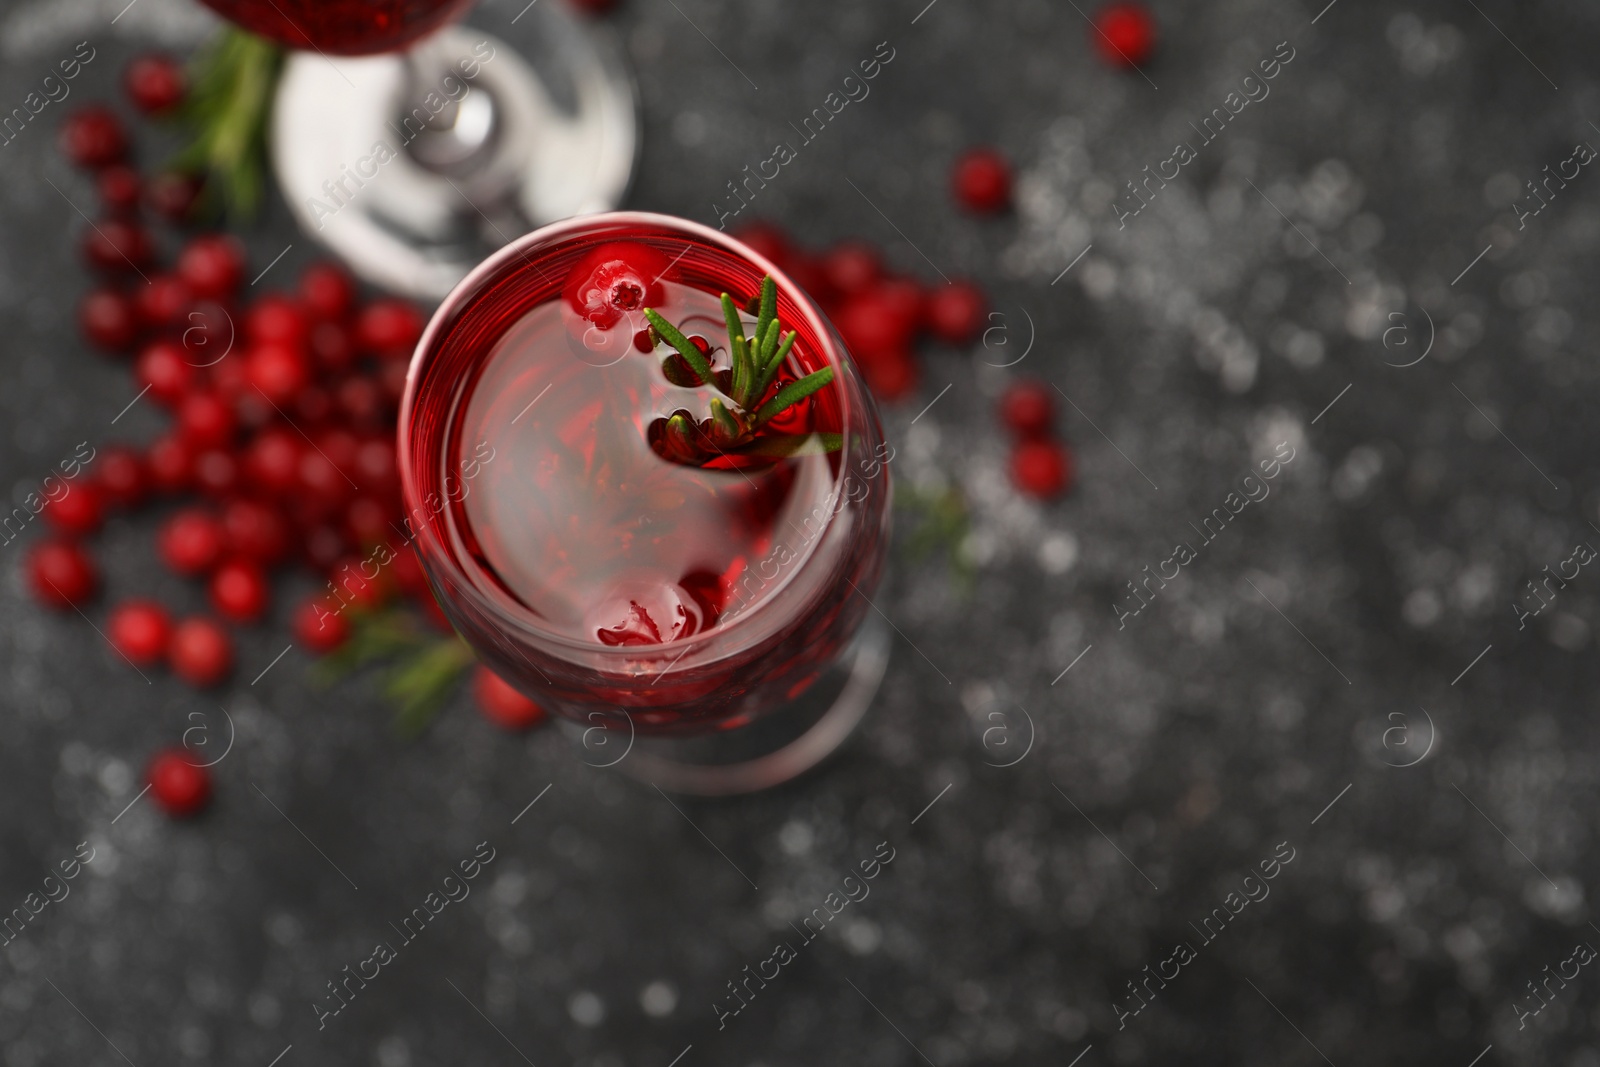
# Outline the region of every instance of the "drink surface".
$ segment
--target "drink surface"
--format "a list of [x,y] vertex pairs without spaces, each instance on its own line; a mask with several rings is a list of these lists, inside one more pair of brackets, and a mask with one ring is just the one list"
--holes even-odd
[[243,28],[290,48],[348,55],[365,55],[402,49],[461,14],[470,6],[473,0],[202,0],[205,4]]
[[[704,419],[714,389],[674,384],[662,367],[671,347],[653,343],[639,314],[598,329],[560,298],[542,302],[506,325],[464,399],[453,440],[455,468],[492,455],[455,512],[481,569],[546,626],[569,637],[610,646],[660,644],[702,633],[782,595],[782,581],[744,582],[756,563],[769,555],[777,538],[813,526],[834,485],[835,460],[821,453],[751,461],[718,457],[706,468],[666,459],[651,444],[651,429],[679,410]],[[726,366],[726,330],[717,294],[679,283],[661,281],[652,293],[654,308],[689,336],[705,339],[713,367]],[[774,421],[775,429],[793,435],[815,430],[820,408],[804,401]],[[790,359],[798,370],[807,354],[798,343]],[[744,315],[744,328],[752,333],[756,317]]]

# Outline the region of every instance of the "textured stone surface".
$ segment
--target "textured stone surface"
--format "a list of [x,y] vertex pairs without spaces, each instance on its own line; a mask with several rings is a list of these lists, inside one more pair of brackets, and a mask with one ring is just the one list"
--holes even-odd
[[[804,781],[739,802],[677,801],[582,765],[556,731],[507,741],[459,701],[420,742],[394,742],[366,685],[315,690],[296,651],[251,687],[281,645],[281,626],[244,636],[236,681],[215,699],[129,672],[81,617],[42,614],[9,577],[0,593],[1,746],[0,907],[16,907],[83,840],[97,851],[82,875],[0,954],[0,1044],[7,1067],[73,1062],[269,1064],[370,1063],[788,1064],[1043,1063],[1093,1063],[1600,1063],[1600,976],[1585,967],[1518,1029],[1529,988],[1599,936],[1589,902],[1597,787],[1595,577],[1587,567],[1521,630],[1511,603],[1525,583],[1597,535],[1591,285],[1600,214],[1587,168],[1520,230],[1512,199],[1583,139],[1599,145],[1592,4],[1373,4],[1157,3],[1165,44],[1143,77],[1100,67],[1074,4],[962,0],[877,4],[626,0],[613,22],[640,71],[646,155],[631,204],[713,222],[727,182],[789,140],[799,153],[740,218],[774,217],[814,244],[865,234],[907,271],[980,279],[1004,319],[973,352],[927,351],[921,395],[887,414],[901,485],[959,485],[970,502],[975,583],[965,594],[941,558],[901,562],[877,602],[902,632],[878,707],[838,760]],[[160,423],[144,406],[109,426],[134,391],[75,338],[76,240],[92,190],[52,152],[57,104],[0,153],[0,334],[6,339],[0,467],[22,493],[81,440],[148,439]],[[100,49],[73,99],[109,94],[125,57],[158,37],[181,46],[204,25],[174,0],[104,1],[36,0],[3,13],[0,105],[9,110],[84,35]],[[1077,493],[1042,509],[1011,494],[992,398],[1023,373],[1055,382],[1081,467]],[[221,705],[238,728],[207,817],[177,825],[136,797],[143,760],[199,722],[222,734]],[[485,840],[496,852],[479,880],[320,1032],[313,1004]],[[1018,213],[978,223],[953,212],[945,189],[952,155],[978,140],[1000,144],[1020,166]],[[199,596],[156,570],[150,514],[114,523],[101,540],[114,595],[147,591],[195,607]],[[812,144],[790,130],[884,40],[896,57]],[[1282,441],[1296,451],[1282,473],[1209,544],[1191,529]],[[791,929],[885,840],[895,858],[811,945]],[[1295,56],[1210,145],[1190,130],[1284,40]],[[1198,157],[1119,230],[1116,197],[1182,139]],[[712,1003],[783,940],[798,955],[721,1031]],[[1123,628],[1114,606],[1183,540],[1197,557]],[[249,238],[258,266],[293,241],[280,280],[313,252],[279,205]],[[1198,927],[1261,862],[1294,855],[1211,942]],[[1126,984],[1164,967],[1181,941],[1194,955],[1139,1014]],[[523,0],[483,3],[470,21],[504,34]],[[0,547],[11,576],[21,545]]]

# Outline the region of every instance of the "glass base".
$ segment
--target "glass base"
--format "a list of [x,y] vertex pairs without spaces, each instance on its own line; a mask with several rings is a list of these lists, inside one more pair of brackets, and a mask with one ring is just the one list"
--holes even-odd
[[274,169],[287,202],[303,228],[373,284],[419,299],[440,300],[491,251],[548,222],[617,208],[631,181],[638,147],[638,110],[633,81],[623,59],[602,28],[581,22],[556,2],[526,8],[515,45],[468,25],[449,26],[406,53],[354,58],[295,51],[286,62],[273,109],[271,140]]
[[802,695],[743,728],[682,738],[622,735],[622,731],[562,721],[562,728],[579,747],[581,758],[592,766],[614,769],[669,792],[706,796],[725,796],[752,793],[790,781],[819,764],[850,736],[872,703],[886,671],[890,647],[889,627],[876,615],[869,615],[847,648]]

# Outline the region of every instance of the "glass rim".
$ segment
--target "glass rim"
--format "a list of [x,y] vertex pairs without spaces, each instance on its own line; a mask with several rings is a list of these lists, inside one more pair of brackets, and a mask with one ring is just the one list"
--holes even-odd
[[[473,268],[449,293],[432,314],[414,350],[408,369],[397,426],[399,468],[403,493],[418,483],[411,445],[412,416],[423,369],[447,329],[512,260],[536,263],[535,249],[611,226],[678,232],[745,261],[773,279],[799,309],[823,359],[834,368],[838,385],[856,380],[847,350],[814,300],[767,257],[723,231],[681,217],[642,211],[615,211],[572,217],[538,228],[501,247]],[[735,640],[772,616],[774,601],[803,573],[844,509],[838,505],[850,472],[842,461],[834,473],[826,500],[826,517],[780,582],[768,590],[754,607],[723,623],[681,639],[649,645],[608,645],[575,637],[547,627],[528,608],[515,609],[480,588],[433,525],[443,516],[423,523],[414,541],[429,543],[433,555],[447,562],[456,590],[501,624],[514,627],[518,635],[547,648],[618,662],[663,659],[669,650],[677,653],[673,666],[693,652]],[[842,456],[846,456],[858,430],[859,416],[848,402],[841,404]]]

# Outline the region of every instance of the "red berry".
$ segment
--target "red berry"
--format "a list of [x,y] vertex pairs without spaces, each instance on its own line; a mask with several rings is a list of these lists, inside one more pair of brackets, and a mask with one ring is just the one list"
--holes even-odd
[[351,476],[364,492],[380,494],[393,492],[397,494],[399,487],[399,475],[395,441],[391,436],[381,436],[362,441],[355,449],[351,472]]
[[823,256],[822,267],[833,289],[846,297],[867,289],[877,282],[882,272],[882,262],[879,251],[861,240],[844,241],[831,249]]
[[384,398],[381,388],[368,377],[357,375],[340,382],[335,391],[335,403],[342,417],[352,426],[362,428],[376,426],[381,422],[384,409]]
[[238,462],[230,452],[214,448],[197,453],[194,460],[193,480],[196,488],[206,495],[216,498],[225,498],[232,495],[238,490],[240,477]]
[[173,275],[160,274],[150,278],[148,283],[135,290],[135,300],[139,317],[146,326],[157,329],[174,327],[185,322],[186,316],[194,301],[194,294],[184,281]]
[[907,351],[914,337],[920,309],[913,308],[897,290],[883,286],[872,289],[849,300],[836,314],[835,322],[850,352],[864,365]]
[[124,78],[126,91],[134,106],[146,114],[156,115],[170,111],[182,101],[186,90],[186,81],[182,67],[170,57],[158,54],[148,54],[134,58],[126,68]]
[[292,616],[292,629],[297,641],[312,652],[322,654],[332,652],[344,644],[350,633],[350,623],[342,613],[342,606],[338,601],[322,596],[312,596],[298,605]]
[[1095,47],[1104,60],[1114,67],[1132,68],[1143,64],[1153,53],[1156,42],[1156,23],[1150,12],[1140,4],[1124,2],[1108,4],[1096,14],[1091,39]]
[[343,533],[332,525],[312,521],[301,523],[305,531],[301,541],[306,561],[317,570],[325,570],[333,566],[350,548]]
[[597,16],[605,14],[612,10],[616,4],[616,0],[570,0],[573,6],[590,15]]
[[356,354],[349,329],[342,323],[328,321],[316,324],[312,329],[309,340],[310,351],[318,366],[326,371],[338,372],[348,369],[355,360]]
[[169,614],[160,604],[146,600],[130,600],[116,606],[109,616],[107,628],[109,640],[120,653],[137,666],[144,666],[160,662],[166,657],[173,624]]
[[179,171],[165,171],[152,178],[146,190],[146,203],[160,217],[173,222],[181,222],[190,214],[202,187],[202,181],[195,175]]
[[316,384],[311,384],[304,387],[295,395],[292,406],[292,421],[300,427],[320,425],[334,413],[334,399],[326,389]]
[[388,576],[378,569],[375,561],[362,558],[344,558],[330,569],[328,577],[340,598],[344,598],[363,610],[372,610],[382,606],[390,597],[393,588]]
[[408,366],[406,360],[390,360],[384,362],[378,369],[377,379],[385,399],[393,405],[398,405],[404,395]]
[[209,593],[212,604],[224,618],[237,622],[250,622],[260,617],[267,607],[269,596],[269,588],[265,574],[256,563],[241,558],[228,560],[217,567],[210,580]]
[[308,449],[301,453],[297,473],[298,487],[317,502],[335,507],[342,505],[348,500],[354,491],[344,472],[344,468],[334,462],[324,449]]
[[890,402],[907,397],[914,391],[919,377],[917,365],[907,350],[892,351],[880,358],[863,366],[863,376],[874,395],[883,401]]
[[123,164],[113,164],[100,171],[97,180],[97,190],[103,205],[107,211],[114,215],[124,216],[136,211],[142,192],[139,175],[133,168]]
[[190,392],[183,397],[178,408],[178,428],[185,441],[199,449],[226,446],[231,440],[236,428],[235,416],[231,407],[214,392]]
[[389,510],[375,496],[363,495],[352,499],[345,511],[345,526],[351,542],[364,548],[370,547],[386,540],[390,530],[388,523],[390,518]]
[[661,304],[664,293],[660,279],[672,263],[666,256],[650,246],[629,242],[613,242],[599,246],[585,256],[569,273],[562,293],[573,313],[602,330],[609,330],[627,315],[638,321],[643,308]]
[[110,273],[134,272],[150,262],[154,250],[149,233],[137,223],[115,218],[106,218],[92,225],[83,234],[83,253],[88,264],[93,268]]
[[755,222],[735,231],[734,236],[759,255],[769,260],[781,270],[787,270],[793,249],[789,236],[776,225],[765,222]]
[[792,256],[785,269],[791,280],[820,304],[831,314],[836,297],[826,273],[819,261],[801,252],[796,252]]
[[426,323],[420,312],[406,301],[386,299],[372,302],[359,313],[355,328],[357,345],[362,350],[386,358],[408,359],[420,337]]
[[179,623],[172,633],[169,649],[169,661],[174,671],[184,680],[197,687],[207,687],[220,681],[232,667],[232,645],[227,633],[214,621],[201,617],[192,617]]
[[135,367],[135,376],[138,383],[149,388],[152,398],[169,406],[177,404],[187,392],[196,375],[196,369],[186,357],[186,351],[178,342],[164,339],[151,342],[140,352]]
[[172,570],[181,575],[197,575],[210,570],[216,563],[223,549],[224,533],[222,526],[210,512],[199,508],[186,508],[175,513],[165,522],[158,534],[158,552]]
[[1011,203],[1012,174],[1008,160],[997,151],[989,148],[976,148],[969,151],[956,160],[952,178],[954,194],[959,204],[972,212],[980,214],[993,214],[1005,210]]
[[245,355],[249,383],[263,394],[274,404],[282,406],[290,403],[310,379],[310,371],[305,358],[299,349],[282,343],[258,343]]
[[110,351],[123,351],[129,348],[138,337],[140,326],[133,302],[120,292],[109,289],[95,289],[86,294],[79,310],[80,326],[87,339],[100,348]]
[[1014,447],[1011,457],[1011,476],[1016,487],[1024,493],[1042,499],[1048,499],[1059,495],[1071,486],[1074,474],[1071,456],[1065,447],[1053,441],[1028,440],[1019,443]]
[[90,599],[98,584],[98,571],[93,561],[81,547],[70,542],[44,541],[34,546],[24,561],[28,583],[36,599],[47,607],[64,608],[80,605]]
[[109,504],[130,509],[141,503],[148,489],[148,481],[144,465],[139,453],[129,446],[112,445],[101,449],[96,466],[96,477],[101,493]]
[[245,314],[244,332],[247,339],[254,344],[280,344],[298,348],[304,344],[307,334],[307,324],[304,314],[294,302],[281,295],[271,294],[254,301]]
[[984,324],[987,305],[984,295],[978,287],[969,282],[959,280],[933,289],[928,298],[927,315],[929,327],[938,338],[952,345],[968,344],[979,335]]
[[300,438],[289,429],[276,428],[263,431],[255,437],[244,454],[244,466],[247,477],[256,487],[269,494],[276,495],[287,493],[297,485],[300,458],[303,448]]
[[86,479],[79,482],[67,483],[67,492],[60,497],[47,502],[43,509],[43,517],[59,532],[69,535],[84,535],[92,533],[100,527],[104,517],[104,500],[97,485],[92,481]]
[[546,714],[539,705],[516,689],[487,667],[480,664],[475,670],[473,684],[474,697],[481,711],[490,721],[507,730],[523,730],[543,720]]
[[242,282],[245,265],[245,252],[238,240],[227,234],[202,234],[190,240],[179,254],[176,270],[197,297],[222,301],[232,297]]
[[180,818],[193,816],[205,808],[211,799],[212,789],[210,772],[206,767],[190,762],[187,750],[180,748],[172,748],[159,753],[153,758],[147,771],[147,777],[152,797],[169,815]]
[[193,480],[193,452],[174,434],[157,440],[151,445],[145,457],[145,464],[151,486],[160,493],[173,494],[188,488]]
[[335,264],[324,261],[311,264],[302,273],[299,285],[299,299],[314,320],[341,320],[350,312],[355,296],[355,286],[347,271]]
[[1054,405],[1051,390],[1037,381],[1021,381],[1010,386],[1002,396],[999,407],[1001,421],[1018,436],[1027,439],[1041,439],[1049,435],[1054,416]]
[[266,565],[277,562],[286,555],[290,546],[290,533],[287,521],[279,511],[270,505],[248,498],[236,498],[227,502],[223,509],[221,521],[226,547],[231,554]]
[[199,368],[220,367],[235,345],[236,328],[231,315],[223,304],[207,298],[192,301],[183,318],[179,340],[186,353],[187,361]]
[[412,546],[406,545],[397,552],[390,564],[390,572],[396,585],[400,590],[413,597],[426,597],[432,599],[431,589],[417,553]]
[[88,105],[72,112],[63,123],[60,136],[61,151],[75,164],[82,167],[97,169],[119,161],[126,151],[127,141],[121,122],[112,111],[101,105]]

